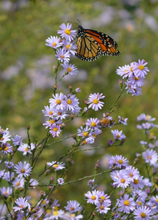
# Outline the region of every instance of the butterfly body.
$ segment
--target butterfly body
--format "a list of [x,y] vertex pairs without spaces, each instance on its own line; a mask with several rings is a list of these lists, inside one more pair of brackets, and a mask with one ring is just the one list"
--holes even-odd
[[106,56],[104,55],[111,56],[117,56],[121,53],[117,50],[117,43],[109,36],[101,32],[99,32],[95,30],[88,29],[84,29],[81,25],[79,25],[78,30],[77,37],[76,35],[77,41],[77,47],[76,56],[80,59],[84,61],[92,61],[96,60],[99,56]]

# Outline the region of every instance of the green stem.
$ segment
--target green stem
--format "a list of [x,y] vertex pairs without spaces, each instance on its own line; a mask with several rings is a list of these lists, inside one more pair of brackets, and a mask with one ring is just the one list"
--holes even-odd
[[122,95],[123,91],[124,93],[125,87],[125,85],[123,89],[122,88],[119,95],[112,105],[110,107],[109,112],[112,112],[113,107],[115,107],[118,101]]

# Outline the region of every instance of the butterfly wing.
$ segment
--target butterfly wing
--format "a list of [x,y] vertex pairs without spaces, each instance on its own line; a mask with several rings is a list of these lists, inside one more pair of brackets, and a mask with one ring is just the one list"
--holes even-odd
[[95,40],[99,45],[101,49],[101,55],[103,56],[107,55],[108,56],[116,56],[120,55],[120,53],[117,48],[117,43],[109,36],[101,32],[96,31],[94,30],[86,29],[86,33],[89,33]]
[[77,40],[77,47],[76,56],[80,59],[84,61],[93,61],[97,59],[100,56],[108,55],[117,56],[120,54],[118,50],[117,49],[117,43],[109,36],[105,34],[104,33],[89,29],[85,29],[81,26],[79,25],[78,29]]

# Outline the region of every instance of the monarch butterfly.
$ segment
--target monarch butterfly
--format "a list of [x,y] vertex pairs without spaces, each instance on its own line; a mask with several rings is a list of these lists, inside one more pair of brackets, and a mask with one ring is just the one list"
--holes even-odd
[[96,60],[99,56],[106,56],[104,55],[111,56],[116,56],[120,55],[120,53],[117,49],[117,43],[109,36],[101,32],[99,32],[95,30],[88,29],[84,29],[80,24],[78,27],[77,37],[76,35],[77,41],[77,47],[76,56],[80,59],[84,61],[92,61]]

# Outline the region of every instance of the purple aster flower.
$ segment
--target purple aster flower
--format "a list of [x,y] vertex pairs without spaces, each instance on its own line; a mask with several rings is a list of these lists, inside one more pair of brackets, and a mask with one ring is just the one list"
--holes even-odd
[[85,138],[89,136],[90,132],[91,128],[90,130],[90,127],[86,126],[87,127],[83,127],[81,126],[77,131],[77,135],[80,137]]
[[113,133],[114,139],[119,140],[125,140],[126,137],[123,133],[122,135],[122,131],[115,130],[111,130],[112,135]]
[[139,175],[139,171],[135,168],[131,166],[127,166],[125,170],[126,174],[127,175],[129,180],[132,181],[134,181],[134,179],[139,179],[140,173]]
[[147,115],[143,113],[141,114],[137,117],[137,121],[155,121],[155,118],[153,118],[149,115]]
[[61,30],[59,30],[56,32],[62,36],[60,37],[67,39],[65,40],[71,41],[75,38],[76,34],[76,30],[72,30],[72,24],[67,23],[67,25],[63,23],[63,24],[60,25]]
[[132,85],[135,85],[136,87],[140,87],[144,85],[144,78],[133,75],[133,76],[128,79],[128,83]]
[[61,64],[63,67],[65,71],[66,72],[72,76],[75,76],[78,72],[78,70],[75,66],[75,65],[67,63]]
[[1,149],[1,153],[2,155],[9,154],[13,152],[13,147],[8,143],[3,143],[0,145]]
[[96,118],[89,118],[91,119],[87,119],[86,124],[87,125],[93,128],[96,127],[100,127],[99,123],[100,125],[100,120],[99,120]]
[[9,163],[9,161],[5,161],[6,166],[9,170],[13,169],[14,165],[14,163],[10,161]]
[[81,206],[80,205],[77,201],[73,200],[75,201],[71,200],[67,202],[67,206],[65,206],[65,208],[68,212],[72,213],[77,212],[81,210]]
[[125,83],[126,85],[127,93],[131,93],[133,97],[134,95],[138,96],[141,95],[141,91],[142,89],[135,85],[131,84],[131,81],[127,80]]
[[144,186],[144,182],[142,176],[139,176],[139,178],[132,179],[134,180],[130,182],[130,186],[135,189],[142,189]]
[[127,122],[128,118],[124,118],[120,116],[118,116],[119,122],[122,124],[127,125]]
[[147,148],[147,150],[142,153],[142,154],[144,158],[146,163],[148,163],[152,166],[156,164],[158,159],[158,153],[157,155],[156,151],[152,150],[153,149],[149,150]]
[[130,183],[130,182],[126,174],[125,170],[121,170],[119,171],[115,171],[111,172],[111,176],[114,181],[114,183],[112,183],[118,187],[116,188],[121,187],[124,189],[128,187]]
[[36,188],[34,187],[36,186],[40,183],[38,181],[34,179],[30,179],[30,185],[32,188]]
[[135,64],[133,68],[134,73],[136,76],[140,76],[144,78],[146,78],[144,77],[148,74],[146,73],[149,72],[149,69],[146,67],[147,63],[144,59],[142,60],[139,59],[137,64],[135,61]]
[[92,108],[93,109],[96,111],[98,111],[99,109],[103,109],[102,108],[104,104],[105,103],[99,100],[102,99],[106,96],[103,96],[102,92],[101,94],[97,93],[93,93],[95,94],[90,94],[90,96],[89,96],[87,104],[89,104],[88,108]]
[[131,211],[135,210],[135,205],[134,198],[131,197],[131,199],[128,194],[124,194],[124,196],[119,199],[117,199],[117,203],[118,209],[119,211],[124,213],[129,214],[130,212]]
[[55,199],[52,204],[51,207],[52,205],[53,210],[58,210],[58,207],[61,205],[57,203],[59,202],[57,201],[59,200]]
[[8,132],[8,128],[5,130],[4,131],[1,127],[0,132],[1,136],[0,141],[0,143],[3,143],[4,144],[11,140],[10,138],[11,136],[9,130]]
[[65,97],[65,105],[67,110],[73,112],[74,111],[76,107],[78,107],[79,102],[76,96],[74,95],[69,94],[67,95],[69,96]]
[[121,67],[119,67],[116,71],[116,73],[120,76],[124,78],[131,76],[133,74],[131,70],[130,65],[125,65]]
[[1,188],[0,189],[0,194],[5,197],[7,197],[11,195],[12,193],[12,188],[8,187],[3,187]]
[[69,62],[70,58],[70,54],[69,51],[65,51],[65,50],[61,48],[59,49],[58,49],[55,56],[57,57],[60,62],[64,62],[65,63]]
[[77,47],[78,46],[74,44],[69,41],[65,40],[63,40],[63,46],[66,51],[69,51],[72,56],[75,56]]
[[79,215],[74,214],[76,213],[67,213],[67,212],[64,214],[62,219],[69,220],[78,220],[83,219],[83,215],[79,214]]
[[21,136],[17,135],[13,138],[12,137],[13,145],[16,146],[17,146],[21,144],[22,143],[22,139]]
[[24,178],[22,178],[16,177],[12,184],[13,184],[14,188],[20,188],[20,189],[24,188]]
[[53,48],[56,49],[59,47],[60,47],[64,44],[63,43],[60,38],[56,37],[58,36],[54,36],[52,37],[51,35],[50,37],[46,39],[46,44],[45,45]]
[[57,181],[59,185],[63,185],[64,183],[64,179],[63,178],[59,178]]
[[145,201],[148,195],[147,194],[144,190],[139,189],[136,189],[132,190],[132,195],[136,200],[137,201],[142,202],[140,201]]
[[42,111],[44,115],[45,116],[49,116],[47,117],[53,118],[54,114],[54,110],[52,106],[44,106],[45,110],[42,110]]
[[51,161],[53,162],[47,162],[47,165],[53,167],[55,170],[56,171],[60,170],[65,169],[65,164],[61,162]]
[[133,215],[134,213],[134,219],[137,220],[147,220],[151,219],[151,209],[149,209],[149,208],[145,206],[140,206],[142,207],[139,207],[135,209]]
[[101,214],[106,214],[108,211],[109,210],[111,209],[107,206],[110,206],[111,205],[111,201],[109,204],[105,202],[106,203],[101,203],[103,204],[98,203],[96,204],[96,208],[97,212],[99,212]]
[[15,204],[17,205],[12,208],[16,211],[14,212],[19,211],[20,211],[25,209],[27,209],[25,208],[30,209],[30,205],[26,199],[22,197],[21,197],[17,199],[16,198]]
[[50,131],[49,131],[52,135],[54,137],[59,137],[60,133],[61,133],[61,129],[60,125],[58,125],[54,123],[54,125],[53,123],[50,127]]
[[7,171],[9,172],[5,172],[3,178],[4,179],[8,182],[12,182],[11,181],[14,177],[15,176],[14,172]]
[[53,116],[54,116],[57,121],[58,119],[58,124],[61,124],[62,123],[61,119],[62,120],[69,116],[69,115],[66,109],[61,110],[55,109],[53,111]]
[[89,180],[87,184],[89,186],[92,188],[94,184],[95,180],[93,179],[91,180]]
[[128,160],[121,155],[115,155],[117,156],[113,156],[109,157],[108,162],[109,168],[112,168],[110,169],[115,168],[122,168],[127,166],[128,164]]
[[96,204],[98,201],[98,196],[99,198],[98,191],[96,190],[91,191],[93,192],[87,191],[89,192],[85,193],[85,196],[87,200],[87,204],[88,203]]
[[140,144],[143,145],[147,145],[147,142],[145,141],[140,141]]
[[32,170],[32,169],[29,163],[25,162],[27,161],[21,162],[21,161],[16,165],[15,166],[15,171],[18,175],[18,177],[26,177],[30,175]]
[[66,108],[65,103],[64,101],[66,97],[63,93],[58,93],[60,94],[56,93],[58,94],[52,95],[54,97],[49,100],[51,108],[55,108],[59,110],[61,109],[62,110]]
[[35,148],[35,146],[32,142],[30,146],[28,144],[24,143],[23,143],[19,146],[18,151],[23,152],[23,154],[24,156],[28,154],[32,154],[32,152]]

